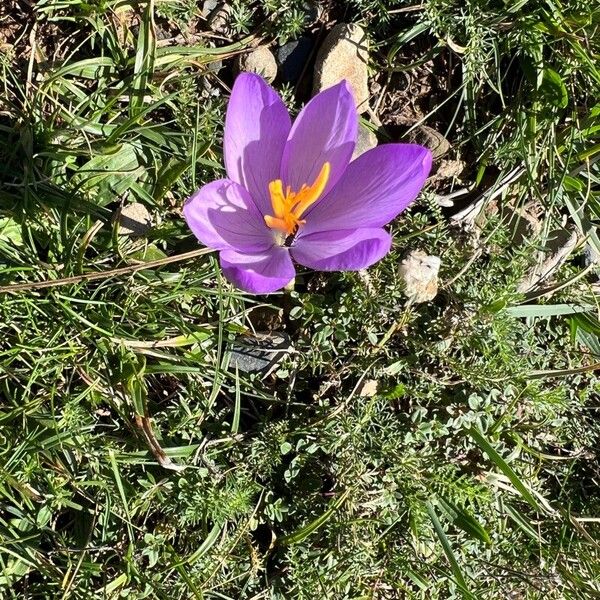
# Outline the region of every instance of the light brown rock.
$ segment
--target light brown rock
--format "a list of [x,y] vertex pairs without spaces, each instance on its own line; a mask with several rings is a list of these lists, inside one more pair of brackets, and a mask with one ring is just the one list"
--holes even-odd
[[466,165],[464,161],[458,160],[441,159],[438,165],[434,176],[436,180],[446,180],[456,178],[458,178],[465,169]]
[[363,382],[358,393],[360,397],[373,397],[377,394],[378,388],[378,382],[374,380],[369,379],[364,381]]
[[404,292],[411,303],[422,303],[432,300],[437,295],[438,289],[438,275],[441,264],[441,260],[438,256],[428,255],[420,250],[413,250],[402,261],[399,268],[399,274],[404,283]]
[[259,46],[248,53],[240,55],[237,61],[237,67],[239,72],[245,71],[261,75],[267,82],[271,83],[277,77],[277,65],[275,57],[268,47],[264,46]]
[[358,25],[342,23],[335,25],[324,41],[317,56],[314,73],[314,90],[315,94],[338,83],[343,80],[347,81],[352,91],[359,112],[363,112],[368,109],[369,90],[368,85],[368,41],[365,30]]
[[139,237],[145,235],[150,228],[151,224],[151,216],[147,208],[142,203],[133,203],[123,206],[118,217],[119,225],[119,234],[135,237]]
[[431,152],[434,160],[438,159],[447,153],[450,149],[450,144],[444,136],[436,130],[426,125],[420,125],[410,132],[407,137],[410,141],[427,147]]

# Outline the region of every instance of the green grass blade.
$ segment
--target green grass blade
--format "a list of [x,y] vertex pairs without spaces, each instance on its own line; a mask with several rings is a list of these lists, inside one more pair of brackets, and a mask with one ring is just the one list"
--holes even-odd
[[282,537],[277,540],[278,544],[284,546],[299,543],[316,531],[328,521],[341,506],[349,495],[349,490],[347,490],[332,502],[330,507],[322,514],[314,520],[291,534]]
[[449,562],[457,585],[462,595],[470,600],[475,600],[475,597],[469,592],[467,584],[453,551],[450,543],[443,530],[432,503],[428,501],[426,504],[426,508],[437,536],[440,541],[444,552]]
[[478,430],[471,428],[466,431],[474,440],[491,461],[499,468],[510,481],[514,487],[520,494],[530,505],[535,510],[539,512],[545,512],[527,487],[508,464]]

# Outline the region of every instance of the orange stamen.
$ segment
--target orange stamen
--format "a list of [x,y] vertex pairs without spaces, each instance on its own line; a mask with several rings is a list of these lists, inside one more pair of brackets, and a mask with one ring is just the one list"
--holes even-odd
[[268,227],[289,235],[294,234],[300,225],[306,222],[300,218],[306,210],[319,199],[327,184],[330,173],[330,162],[325,162],[313,184],[309,186],[304,184],[298,192],[292,192],[291,187],[287,186],[284,193],[283,181],[279,179],[270,182],[269,189],[273,211],[273,215],[265,215],[264,219]]

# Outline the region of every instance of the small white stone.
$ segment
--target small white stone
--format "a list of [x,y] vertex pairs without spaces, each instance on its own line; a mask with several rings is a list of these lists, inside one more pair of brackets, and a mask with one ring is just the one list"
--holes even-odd
[[151,216],[147,208],[142,203],[131,203],[126,205],[122,208],[118,217],[119,225],[119,234],[137,237],[145,235],[151,226]]
[[363,381],[358,393],[360,397],[373,397],[377,394],[378,386],[378,381],[370,379]]
[[324,41],[316,58],[314,74],[314,90],[315,94],[338,83],[343,80],[347,81],[351,89],[359,112],[365,112],[368,108],[369,91],[368,86],[368,41],[365,30],[358,25],[342,23],[335,25]]
[[405,294],[412,303],[422,303],[432,300],[437,295],[438,289],[438,275],[441,264],[441,260],[438,256],[428,255],[420,250],[413,250],[402,261],[399,268],[399,275],[403,279],[405,288],[404,289]]
[[205,0],[203,4],[202,11],[202,15],[206,18],[216,9],[219,3],[218,0]]
[[266,81],[270,83],[276,78],[278,69],[276,60],[272,52],[265,46],[259,46],[248,53],[240,55],[237,61],[238,72],[245,71],[261,75]]

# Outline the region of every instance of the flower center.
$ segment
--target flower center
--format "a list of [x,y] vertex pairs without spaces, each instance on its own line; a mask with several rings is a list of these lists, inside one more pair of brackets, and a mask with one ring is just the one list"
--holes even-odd
[[269,183],[269,191],[274,215],[265,215],[264,219],[268,227],[289,236],[295,234],[299,226],[305,223],[301,218],[302,214],[320,197],[324,190],[328,181],[330,173],[330,163],[326,161],[312,185],[303,184],[299,191],[293,192],[288,185],[284,191],[283,183],[281,179],[274,180]]

